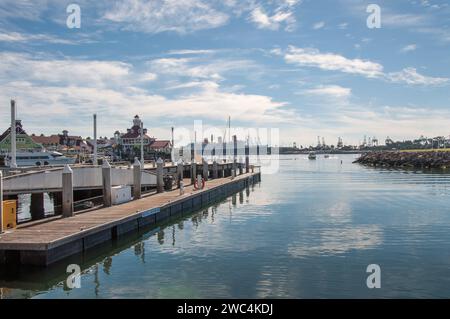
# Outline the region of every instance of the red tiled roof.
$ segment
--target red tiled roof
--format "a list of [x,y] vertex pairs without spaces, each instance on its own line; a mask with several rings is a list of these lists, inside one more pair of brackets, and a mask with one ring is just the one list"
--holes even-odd
[[60,140],[60,137],[57,135],[52,135],[50,136],[31,136],[31,137],[35,143],[44,144],[42,145],[55,144],[59,144]]
[[165,148],[170,146],[171,142],[167,140],[159,140],[161,141],[156,141],[151,144],[150,146],[151,148],[158,149]]

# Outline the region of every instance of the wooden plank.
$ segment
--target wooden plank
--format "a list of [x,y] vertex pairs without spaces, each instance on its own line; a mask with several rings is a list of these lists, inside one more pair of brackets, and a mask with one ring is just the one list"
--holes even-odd
[[[62,218],[39,224],[28,227],[20,228],[0,235],[0,250],[47,251],[90,236],[95,236],[96,234],[121,225],[139,225],[138,219],[142,218],[142,213],[154,208],[177,205],[182,208],[182,203],[195,198],[192,204],[186,204],[189,208],[191,205],[196,206],[196,202],[202,203],[202,199],[210,199],[209,191],[227,185],[225,191],[232,185],[251,177],[251,173],[239,176],[232,180],[228,178],[214,179],[207,182],[204,190],[194,190],[193,184],[186,186],[184,195],[180,195],[178,189],[145,197],[138,200],[111,207],[99,209],[81,214],[68,218]],[[185,185],[189,184],[190,179],[185,179]],[[123,226],[125,231],[130,227]],[[160,219],[155,216],[156,220]]]

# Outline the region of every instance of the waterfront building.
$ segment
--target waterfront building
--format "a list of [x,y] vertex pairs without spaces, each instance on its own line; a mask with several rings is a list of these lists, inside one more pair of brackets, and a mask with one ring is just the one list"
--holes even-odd
[[[41,151],[43,148],[41,144],[37,143],[27,134],[22,125],[21,120],[16,120],[16,147],[18,151],[26,152]],[[0,154],[6,154],[10,152],[11,148],[11,142],[10,137],[11,129],[9,128],[0,135]]]
[[135,157],[140,157],[141,134],[142,133],[143,144],[144,148],[144,154],[150,152],[150,146],[156,139],[147,135],[147,129],[143,127],[141,132],[141,128],[142,122],[138,115],[136,115],[133,120],[133,124],[131,128],[127,129],[127,133],[121,133],[118,131],[115,132],[114,136],[117,146],[117,151],[120,155],[121,158],[131,160]]
[[46,150],[51,151],[57,151],[66,154],[71,155],[88,154],[92,152],[93,148],[90,144],[85,141],[81,136],[77,136],[69,135],[67,130],[63,130],[61,134],[55,134],[48,136],[42,134],[38,136],[33,134],[31,137],[35,143],[41,144]]
[[[160,156],[167,158],[171,153],[172,145],[170,141],[164,140],[157,141],[155,137],[149,137],[147,129],[143,127],[142,121],[138,115],[136,115],[133,120],[133,124],[131,128],[127,129],[127,133],[122,133],[117,130],[114,134],[114,152],[119,158],[124,159],[132,160],[136,157],[140,157],[141,137],[143,141],[144,157],[147,159],[153,159]],[[143,131],[141,136],[141,126]]]
[[168,155],[170,155],[172,149],[172,145],[170,141],[168,140],[155,140],[150,146],[151,151],[155,153],[160,153]]

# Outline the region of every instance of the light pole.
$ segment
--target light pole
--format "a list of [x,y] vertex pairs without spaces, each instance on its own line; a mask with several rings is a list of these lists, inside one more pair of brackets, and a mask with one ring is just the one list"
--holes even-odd
[[11,143],[10,141],[11,151],[11,155],[10,166],[11,168],[15,168],[17,167],[16,160],[16,111],[15,100],[11,100],[11,120],[10,137]]
[[141,134],[140,143],[140,149],[141,157],[140,155],[141,160],[140,161],[143,168],[144,164],[144,132],[143,123],[141,120],[140,127],[140,136]]
[[95,114],[93,114],[93,128],[94,132],[93,149],[93,165],[97,165],[98,164],[97,151],[97,115]]

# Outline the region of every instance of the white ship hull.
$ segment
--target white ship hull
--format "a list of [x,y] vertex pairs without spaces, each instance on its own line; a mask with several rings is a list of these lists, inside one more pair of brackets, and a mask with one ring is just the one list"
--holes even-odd
[[[66,157],[59,153],[55,152],[18,152],[16,155],[16,163],[18,167],[43,166],[56,166],[68,164],[74,164],[76,160],[75,158],[70,158]],[[9,154],[5,158],[6,166],[10,166],[11,158]]]

